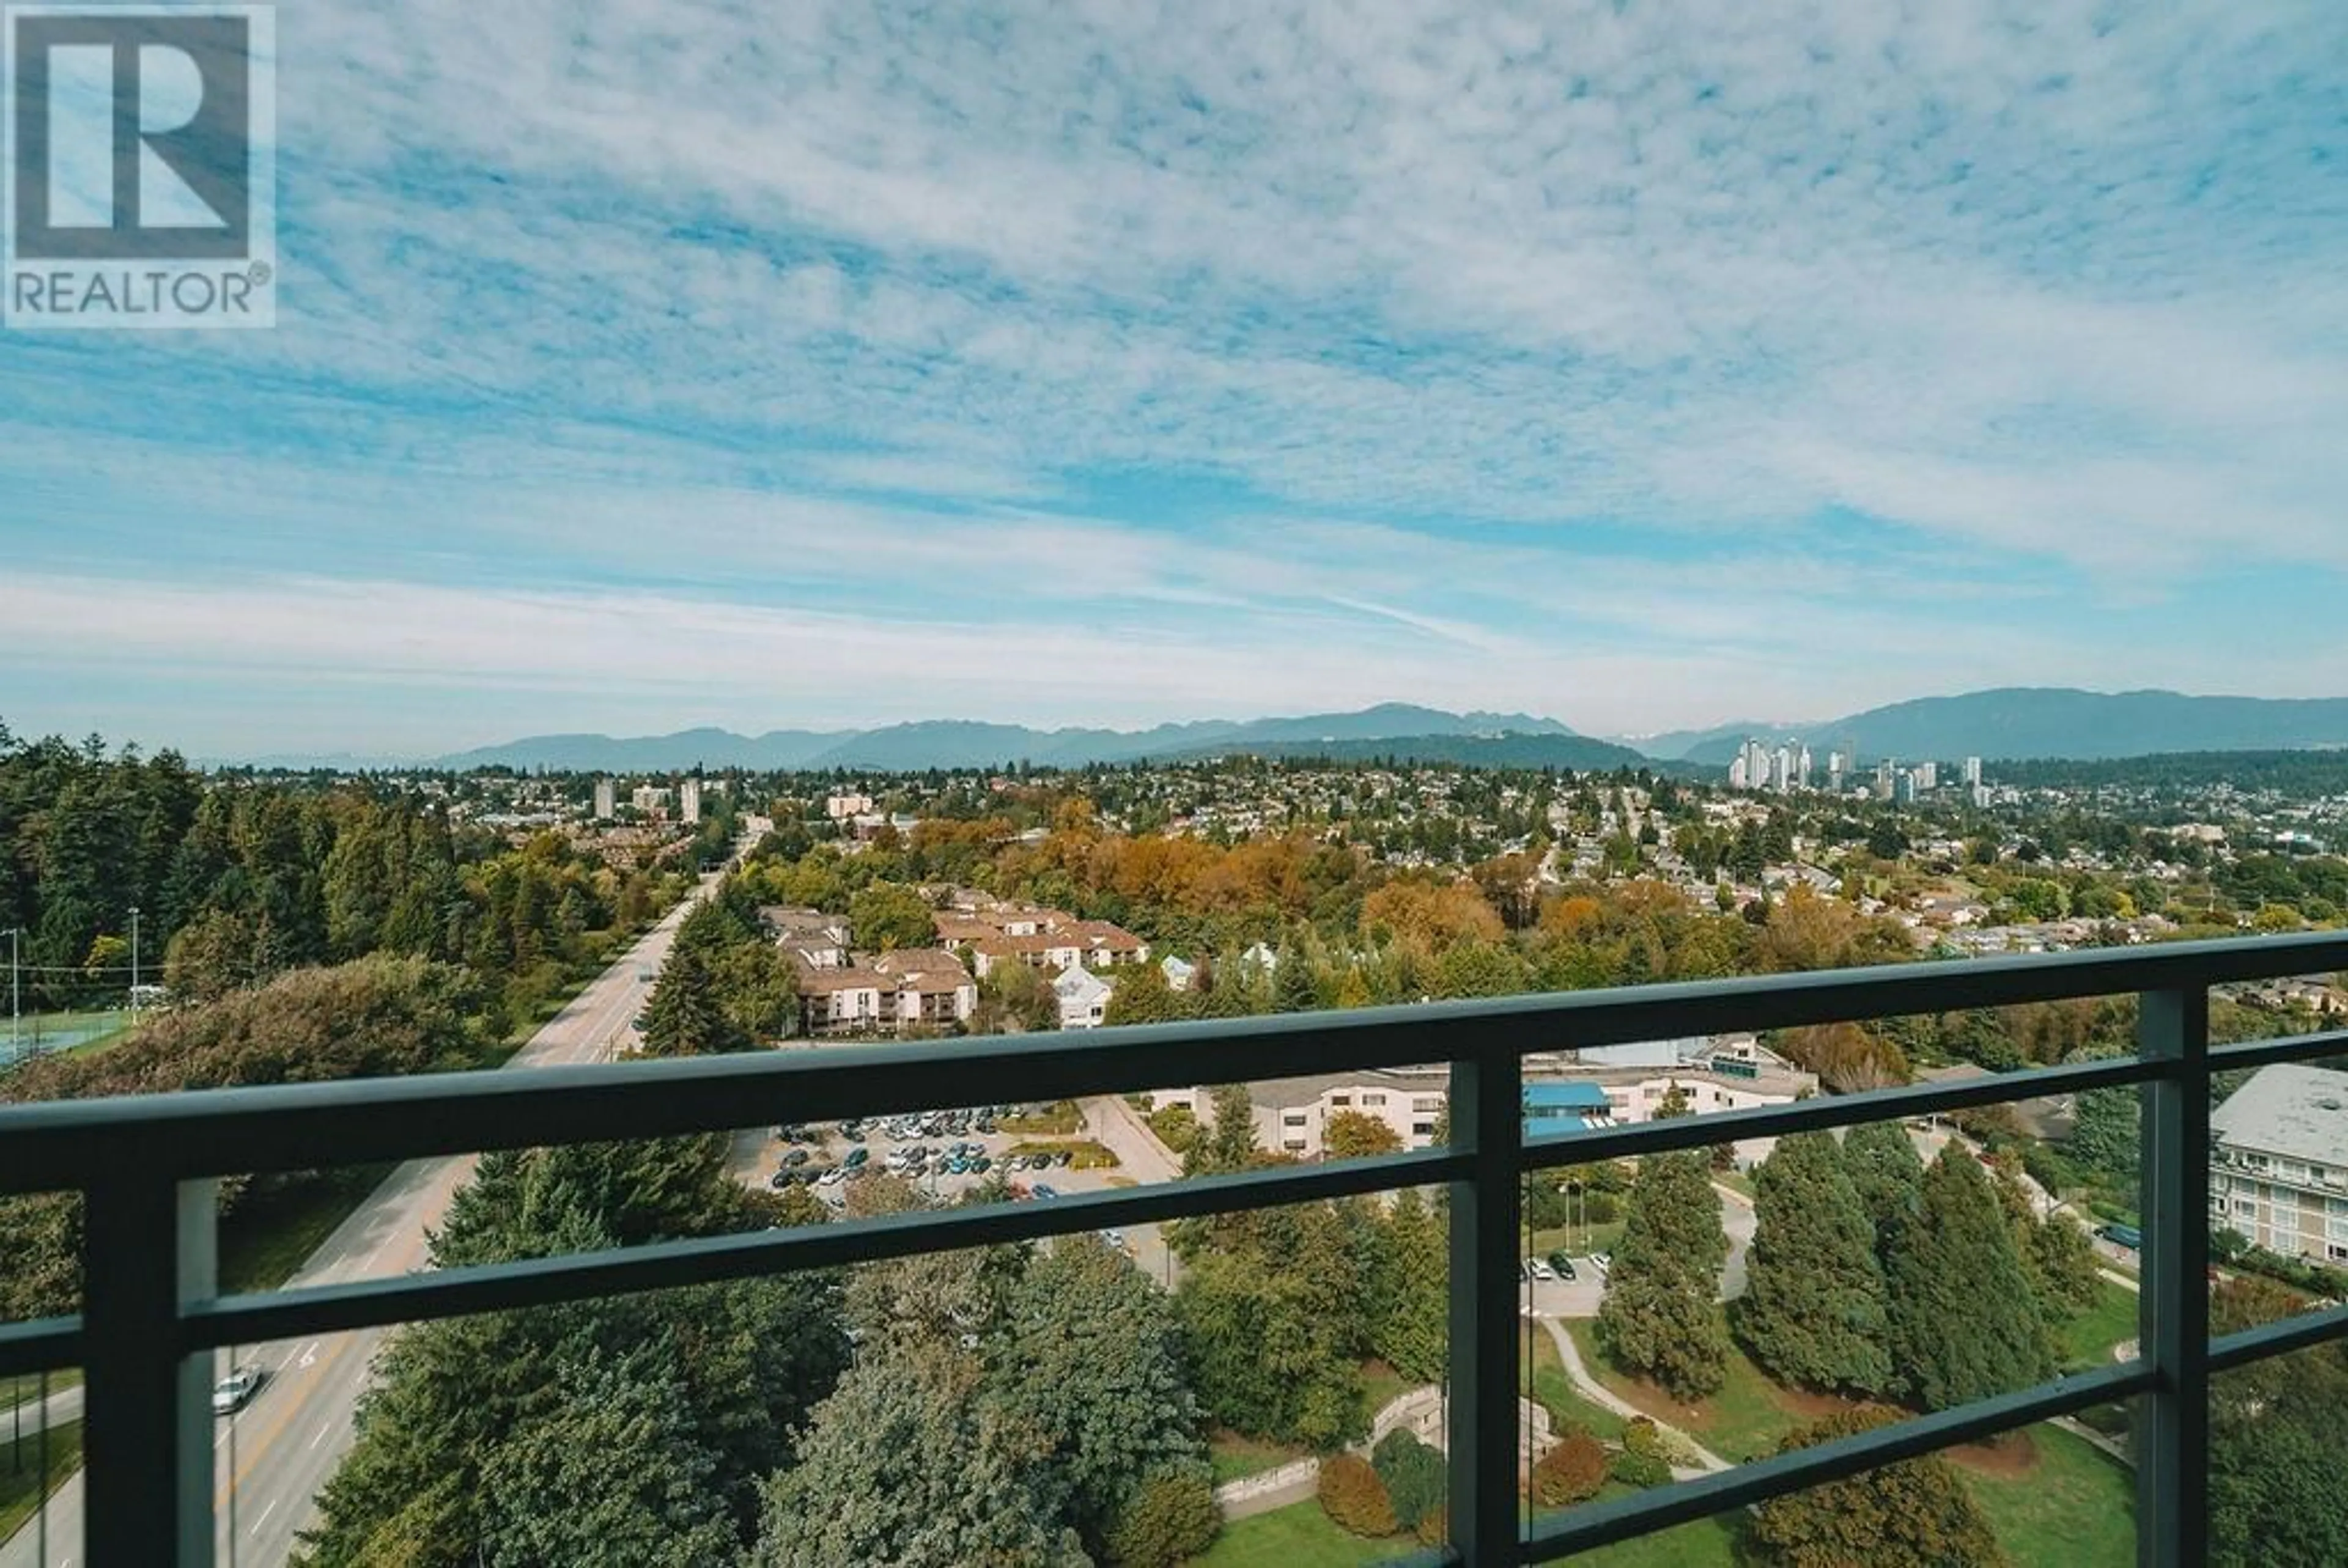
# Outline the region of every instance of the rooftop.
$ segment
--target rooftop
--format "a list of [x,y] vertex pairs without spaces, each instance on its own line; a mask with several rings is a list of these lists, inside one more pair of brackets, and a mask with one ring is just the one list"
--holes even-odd
[[2296,1159],[2348,1167],[2348,1073],[2289,1063],[2265,1066],[2210,1115],[2212,1133],[2226,1143]]

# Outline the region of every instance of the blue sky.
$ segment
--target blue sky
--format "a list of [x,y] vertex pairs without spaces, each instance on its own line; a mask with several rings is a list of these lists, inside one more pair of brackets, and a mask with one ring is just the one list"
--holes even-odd
[[1838,712],[1914,695],[2015,682],[2321,696],[2348,694],[2348,9],[2334,4],[1286,5],[1057,7],[679,4],[355,0],[281,14],[281,326],[271,333],[0,336],[0,714],[19,731],[104,731],[212,755],[331,749],[412,755],[541,731],[829,726],[949,714],[1058,724],[1296,712],[1387,700],[1547,712],[1593,733]]

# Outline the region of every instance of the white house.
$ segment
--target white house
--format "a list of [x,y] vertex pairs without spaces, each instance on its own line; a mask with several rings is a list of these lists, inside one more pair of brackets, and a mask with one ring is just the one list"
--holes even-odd
[[1162,961],[1160,967],[1169,989],[1177,991],[1187,990],[1191,987],[1197,973],[1196,967],[1176,956],[1169,955]]
[[1095,1029],[1102,1025],[1112,988],[1091,970],[1080,965],[1067,968],[1052,984],[1058,1003],[1062,1030]]

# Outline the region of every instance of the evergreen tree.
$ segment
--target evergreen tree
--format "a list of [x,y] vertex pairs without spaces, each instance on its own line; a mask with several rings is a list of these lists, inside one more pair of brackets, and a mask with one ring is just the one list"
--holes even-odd
[[1596,1327],[1599,1341],[1618,1368],[1652,1378],[1677,1399],[1694,1399],[1718,1389],[1724,1378],[1729,1345],[1717,1303],[1720,1270],[1728,1251],[1716,1196],[1700,1151],[1651,1155],[1642,1163],[1623,1236],[1615,1252]]
[[1783,1138],[1756,1175],[1756,1228],[1749,1252],[1747,1289],[1729,1308],[1732,1325],[1756,1361],[1782,1382],[1879,1396],[1890,1388],[1889,1324],[1882,1272],[1874,1249],[1874,1230],[1830,1133],[1814,1132]]
[[663,968],[649,1006],[643,1047],[644,1055],[659,1057],[688,1056],[721,1052],[733,1047],[733,1032],[724,1014],[701,946],[680,943],[675,947]]
[[1917,1216],[1896,1234],[1888,1269],[1895,1367],[1908,1393],[1925,1409],[1941,1409],[2029,1386],[2052,1371],[2044,1319],[2012,1231],[1988,1176],[1962,1146],[1952,1141],[1924,1173]]
[[1893,1239],[1916,1213],[1921,1200],[1923,1166],[1906,1128],[1898,1122],[1875,1122],[1849,1129],[1842,1142],[1842,1156],[1853,1187],[1874,1228],[1878,1258],[1888,1265]]

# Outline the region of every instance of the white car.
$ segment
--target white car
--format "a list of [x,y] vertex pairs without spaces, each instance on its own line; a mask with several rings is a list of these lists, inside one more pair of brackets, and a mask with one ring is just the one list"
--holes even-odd
[[1591,1254],[1589,1259],[1601,1278],[1606,1276],[1610,1274],[1611,1257],[1609,1254],[1601,1252]]
[[840,1167],[833,1167],[824,1171],[817,1179],[818,1185],[831,1186],[836,1185],[845,1179],[845,1173]]
[[1538,1258],[1527,1260],[1527,1267],[1532,1278],[1539,1281],[1552,1282],[1557,1278],[1556,1271],[1547,1261]]
[[216,1417],[232,1415],[243,1407],[253,1396],[261,1383],[261,1375],[256,1369],[247,1367],[238,1367],[214,1386],[211,1398],[211,1409]]

